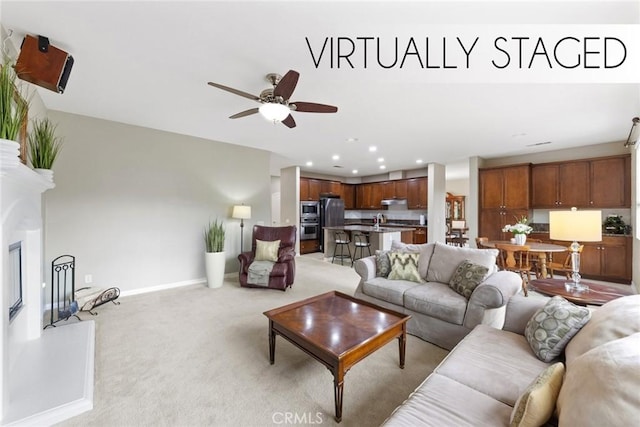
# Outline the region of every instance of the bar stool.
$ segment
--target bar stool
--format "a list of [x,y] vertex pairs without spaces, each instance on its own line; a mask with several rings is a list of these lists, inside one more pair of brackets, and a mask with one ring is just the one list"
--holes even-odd
[[[353,262],[349,246],[350,242],[349,238],[346,232],[342,231],[334,231],[334,239],[335,243],[333,256],[332,259],[332,264],[337,256],[341,261],[341,265],[344,265],[344,259],[347,258]],[[344,253],[344,249],[346,247],[347,252],[346,256]],[[341,253],[337,254],[338,247],[340,247],[340,252]]]
[[[363,257],[364,257],[364,249],[367,248],[369,256],[371,256],[371,251],[370,249],[371,245],[369,239],[369,235],[363,233],[353,234],[354,248],[354,252],[353,256],[352,265],[353,266],[354,261]],[[360,256],[358,256],[358,249],[360,249]]]

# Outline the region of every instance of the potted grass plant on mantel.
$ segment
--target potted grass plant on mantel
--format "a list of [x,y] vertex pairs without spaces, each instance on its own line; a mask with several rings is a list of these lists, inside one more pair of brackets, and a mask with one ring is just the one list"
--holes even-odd
[[34,121],[33,128],[28,138],[29,144],[29,155],[32,166],[34,170],[51,181],[53,180],[53,174],[52,167],[62,146],[62,141],[60,137],[56,136],[56,126],[47,118]]
[[21,129],[27,117],[28,111],[28,103],[23,99],[18,90],[16,84],[17,76],[8,58],[4,56],[0,69],[0,156],[2,168],[15,167],[20,163],[20,145],[18,141]]
[[222,286],[224,277],[226,259],[224,251],[225,235],[225,230],[223,222],[216,219],[215,221],[210,221],[204,232],[204,237],[206,249],[205,258],[205,264],[207,281],[209,288],[218,288]]

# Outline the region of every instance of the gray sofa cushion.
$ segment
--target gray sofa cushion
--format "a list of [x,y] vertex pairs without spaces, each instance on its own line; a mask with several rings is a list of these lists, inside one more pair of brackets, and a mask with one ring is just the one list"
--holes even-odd
[[507,426],[512,408],[505,404],[454,380],[438,374],[431,374],[409,397],[402,405],[396,409],[383,425],[386,427],[397,426],[409,427],[422,426],[440,427],[445,426],[467,426],[471,427],[482,426]]
[[497,270],[496,263],[496,258],[499,252],[497,249],[480,249],[456,247],[438,242],[436,242],[430,261],[426,277],[427,282],[434,282],[449,283],[453,275],[460,263],[466,259],[474,263],[485,267],[489,269],[489,273],[493,273]]
[[468,302],[466,298],[453,290],[446,284],[433,282],[416,286],[406,290],[404,294],[404,304],[405,308],[454,324],[462,325]]
[[403,306],[404,296],[406,290],[419,285],[418,283],[404,280],[391,280],[381,277],[377,277],[363,283],[362,289],[364,294],[401,306]]
[[434,372],[444,375],[494,398],[512,407],[518,398],[535,378],[550,364],[540,361],[533,353],[524,336],[497,329],[484,325],[477,325],[449,354],[444,361]]

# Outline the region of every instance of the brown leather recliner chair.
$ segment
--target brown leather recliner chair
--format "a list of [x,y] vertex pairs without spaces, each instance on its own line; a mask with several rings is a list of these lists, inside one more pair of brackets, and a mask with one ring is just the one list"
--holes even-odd
[[297,235],[297,226],[270,227],[255,225],[253,228],[251,251],[241,253],[238,257],[240,264],[239,279],[241,287],[247,287],[264,288],[264,286],[254,285],[247,283],[249,265],[254,261],[256,249],[256,240],[267,241],[273,241],[280,240],[278,252],[278,259],[274,265],[269,277],[267,288],[278,289],[284,291],[293,284],[295,275],[295,246]]

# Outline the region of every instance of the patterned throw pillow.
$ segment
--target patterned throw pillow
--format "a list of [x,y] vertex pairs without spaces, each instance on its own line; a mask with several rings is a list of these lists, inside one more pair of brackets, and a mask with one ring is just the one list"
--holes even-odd
[[281,240],[271,241],[263,241],[256,239],[256,246],[255,261],[266,261],[277,262],[278,258],[278,252]]
[[391,266],[389,256],[389,251],[377,250],[375,251],[376,267],[376,277],[382,277],[387,278],[391,270]]
[[563,363],[558,362],[546,368],[533,382],[532,382],[521,396],[517,399],[511,415],[510,422],[510,427],[519,427],[540,426],[545,424],[551,417],[555,408],[557,399],[562,385],[565,369]]
[[450,287],[455,291],[467,299],[469,299],[477,286],[485,280],[489,271],[488,267],[476,264],[467,259],[461,262],[456,269],[449,283]]
[[527,324],[525,330],[525,336],[533,351],[539,359],[545,362],[549,362],[560,355],[566,345],[577,332],[587,323],[591,316],[591,312],[588,308],[578,306],[559,296],[555,296],[548,301],[545,306],[536,311]]
[[388,279],[393,280],[406,280],[420,283],[424,281],[420,277],[418,270],[418,266],[419,254],[415,253],[408,253],[390,252],[389,257],[391,265],[391,270],[388,276]]

